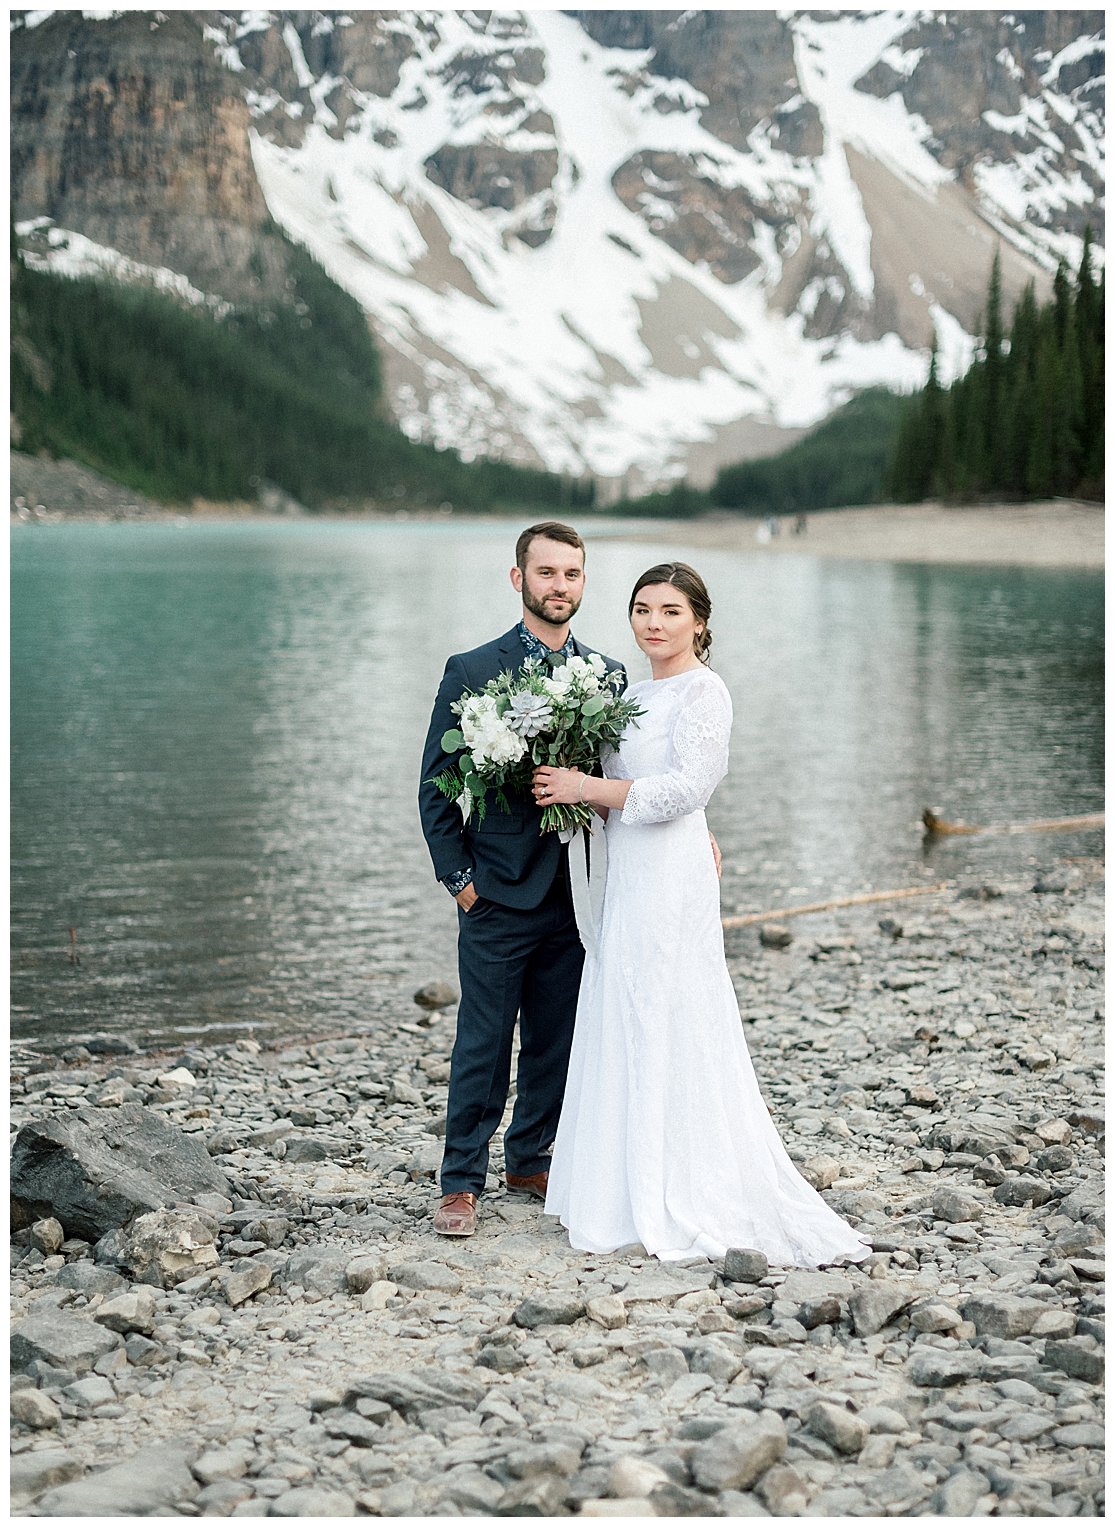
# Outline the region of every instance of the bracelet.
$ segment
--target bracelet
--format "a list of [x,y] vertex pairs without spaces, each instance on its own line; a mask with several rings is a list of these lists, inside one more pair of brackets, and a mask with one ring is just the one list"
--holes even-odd
[[580,783],[578,795],[578,803],[585,804],[583,797],[583,787],[589,776],[587,775],[583,775]]

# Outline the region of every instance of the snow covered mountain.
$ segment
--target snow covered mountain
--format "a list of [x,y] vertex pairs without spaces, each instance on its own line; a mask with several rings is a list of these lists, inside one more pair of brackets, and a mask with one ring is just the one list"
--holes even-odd
[[[683,477],[705,483],[720,463],[780,448],[864,384],[918,384],[935,335],[946,374],[967,363],[995,246],[1000,245],[1008,299],[1032,279],[1046,283],[1059,255],[1075,260],[1087,222],[1102,236],[1103,14],[1098,12],[526,11],[189,12],[200,41],[248,109],[251,161],[269,214],[363,304],[383,344],[390,403],[410,437],[604,480],[605,496]],[[65,216],[23,201],[20,216]]]

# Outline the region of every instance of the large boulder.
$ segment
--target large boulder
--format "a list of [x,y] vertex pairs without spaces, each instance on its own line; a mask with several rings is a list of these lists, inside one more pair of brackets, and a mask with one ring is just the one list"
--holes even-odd
[[139,1104],[125,1104],[113,1110],[85,1109],[28,1122],[18,1133],[11,1157],[11,1188],[17,1215],[37,1220],[51,1214],[61,1222],[69,1236],[95,1241],[133,1219],[200,1193],[227,1193],[228,1183],[198,1139],[187,1134]]

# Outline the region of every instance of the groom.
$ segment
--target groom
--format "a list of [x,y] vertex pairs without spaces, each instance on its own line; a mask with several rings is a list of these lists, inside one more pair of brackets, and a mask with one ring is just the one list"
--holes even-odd
[[[565,1084],[584,955],[575,920],[569,884],[567,854],[556,833],[540,834],[541,811],[531,795],[509,794],[510,815],[492,803],[484,819],[463,824],[461,811],[430,782],[452,760],[440,748],[441,735],[459,724],[451,705],[466,688],[476,692],[503,671],[517,672],[528,658],[587,656],[594,650],[572,638],[568,625],[582,602],[585,546],[575,529],[558,522],[545,522],[526,529],[518,539],[511,582],[522,599],[522,619],[507,634],[472,651],[450,657],[436,699],[423,756],[419,803],[423,829],[437,877],[458,902],[460,1002],[452,1064],[441,1182],[443,1197],[432,1224],[445,1236],[469,1236],[476,1230],[477,1200],[486,1179],[489,1140],[501,1122],[507,1098],[516,1018],[520,1029],[518,1088],[513,1117],[504,1137],[507,1188],[513,1192],[545,1199],[550,1148],[555,1137]],[[605,657],[609,671],[623,666]]]

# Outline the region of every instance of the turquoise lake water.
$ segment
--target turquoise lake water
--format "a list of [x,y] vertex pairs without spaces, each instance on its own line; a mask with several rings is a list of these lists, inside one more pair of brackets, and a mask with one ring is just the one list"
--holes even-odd
[[[12,531],[12,892],[15,1037],[41,1042],[119,1029],[150,1045],[196,1037],[354,1029],[374,1018],[416,1016],[410,994],[426,980],[455,977],[455,906],[433,879],[414,804],[421,746],[445,657],[507,630],[519,613],[507,576],[517,524],[303,523],[29,525]],[[732,768],[708,810],[725,855],[725,914],[948,878],[1018,878],[1065,856],[1102,853],[1100,833],[947,842],[926,851],[917,821],[924,805],[974,822],[1041,818],[1103,809],[1102,574],[1027,569],[859,563],[596,540],[590,547],[586,597],[574,631],[646,675],[624,617],[634,577],[667,554],[694,562],[713,594],[714,664],[734,695]],[[73,926],[81,963],[66,954]]]

